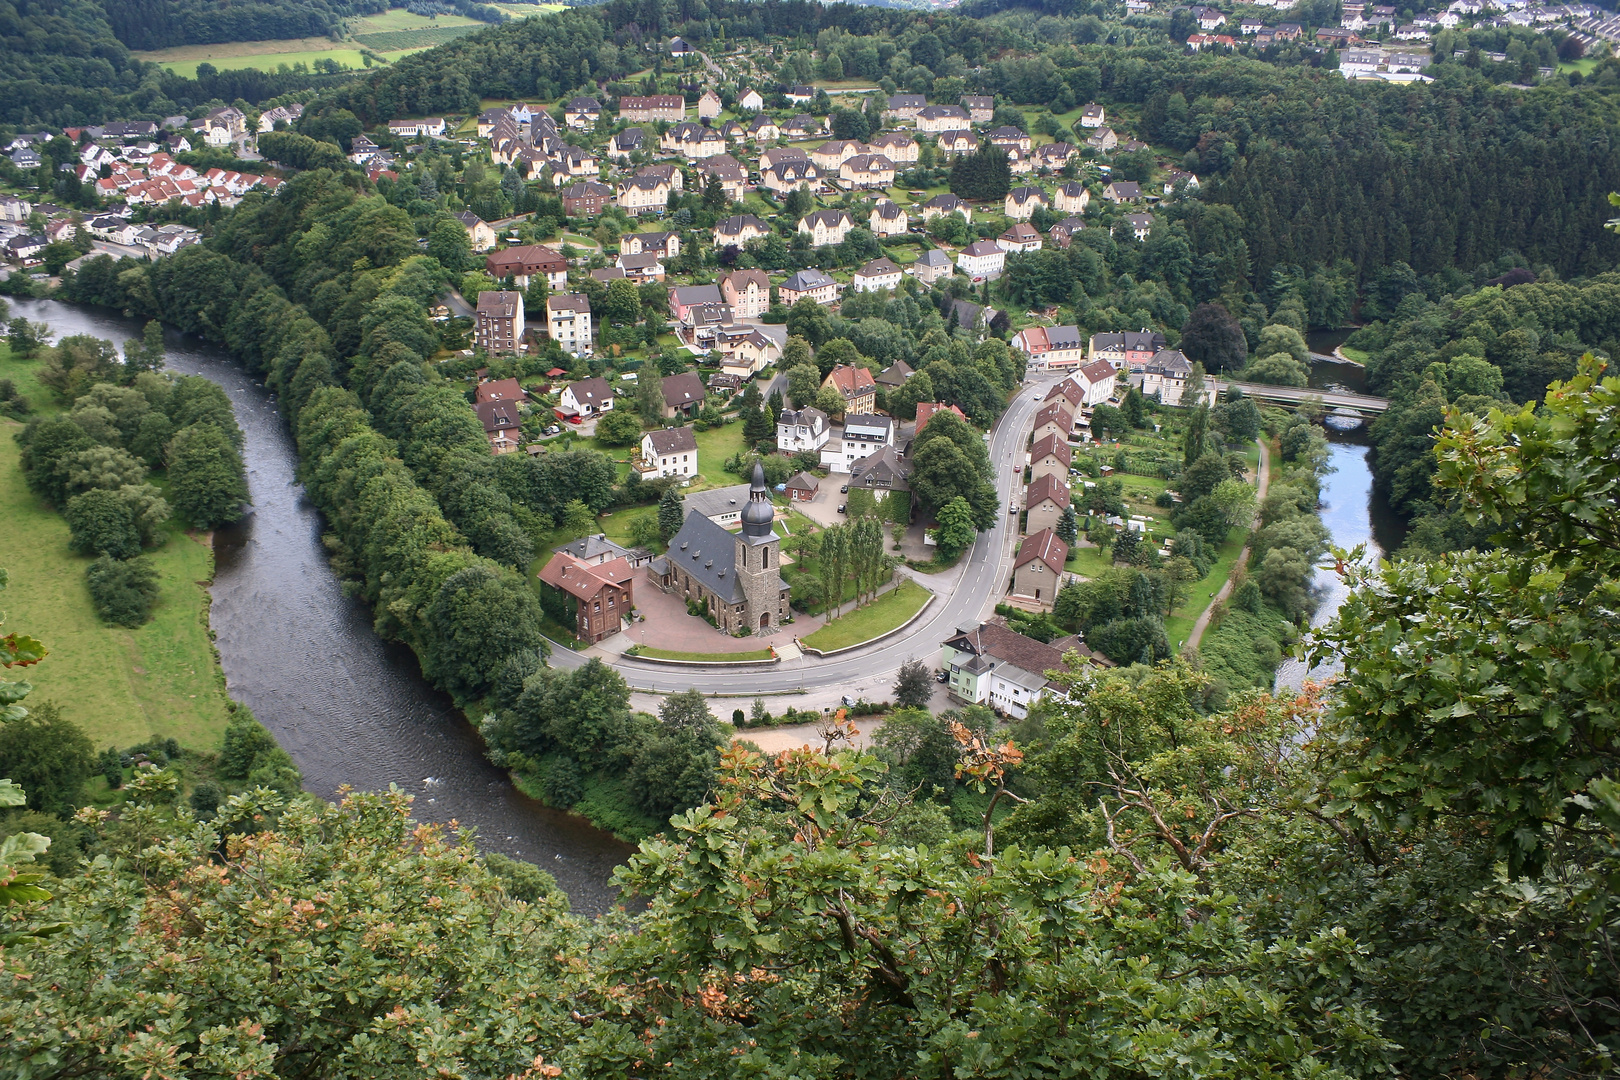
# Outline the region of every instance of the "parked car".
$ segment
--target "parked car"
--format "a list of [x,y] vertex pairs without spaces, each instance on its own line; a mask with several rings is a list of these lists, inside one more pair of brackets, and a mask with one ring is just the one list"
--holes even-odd
[[847,494],[849,490],[849,484],[845,484],[841,486],[840,491],[841,494]]
[[941,669],[936,672],[936,678],[939,683],[947,683],[949,679],[949,673],[943,669]]
[[847,504],[840,504],[837,508],[837,513],[841,514],[845,514],[847,510]]

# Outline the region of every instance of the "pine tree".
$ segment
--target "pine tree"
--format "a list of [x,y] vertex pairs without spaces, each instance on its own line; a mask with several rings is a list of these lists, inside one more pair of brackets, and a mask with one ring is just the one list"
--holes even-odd
[[684,520],[684,501],[677,489],[672,487],[666,490],[659,503],[658,514],[659,531],[666,542],[678,532]]
[[1077,515],[1072,504],[1066,507],[1055,529],[1057,537],[1072,548],[1078,540],[1078,520]]

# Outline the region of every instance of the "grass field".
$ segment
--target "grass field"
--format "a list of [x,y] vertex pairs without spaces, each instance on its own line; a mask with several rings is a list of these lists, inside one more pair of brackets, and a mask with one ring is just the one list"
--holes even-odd
[[634,646],[633,655],[661,659],[719,663],[743,661],[771,660],[772,654],[769,649],[765,649],[734,653],[706,653],[673,651],[643,646]]
[[480,27],[489,25],[464,16],[443,14],[432,18],[414,14],[403,8],[393,8],[379,14],[371,15],[355,20],[349,24],[349,29],[355,36],[393,31],[419,30],[425,28],[466,27]]
[[[136,54],[139,59],[160,63],[165,69],[188,78],[195,78],[198,64],[206,62],[221,70],[250,68],[266,71],[276,71],[282,64],[291,67],[299,62],[309,66],[318,60],[332,59],[349,68],[363,68],[363,62],[358,48],[335,46],[327,42],[328,47],[271,52],[241,51],[269,45],[288,45],[292,41],[235,43],[222,45],[188,46],[161,51],[167,53],[207,50],[211,54],[180,58],[173,58],[152,53]],[[307,41],[319,42],[327,39],[301,39]]]
[[931,594],[921,586],[907,579],[896,588],[864,607],[831,621],[804,639],[804,644],[825,651],[856,645],[899,627],[921,610]]
[[1196,621],[1230,577],[1247,535],[1243,529],[1234,529],[1230,533],[1208,575],[1203,579],[1190,585],[1187,599],[1177,609],[1173,616],[1165,620],[1166,637],[1172,650],[1177,652],[1186,641]]
[[17,393],[29,399],[34,414],[51,415],[61,410],[52,393],[37,381],[36,374],[40,366],[38,362],[13,359],[9,349],[4,343],[0,341],[0,379],[10,379],[15,386]]
[[413,51],[436,47],[472,33],[481,28],[482,23],[468,26],[441,26],[416,29],[375,32],[354,35],[355,41],[375,51],[386,53],[401,51]]
[[162,575],[162,593],[152,621],[136,631],[104,626],[93,612],[83,577],[89,559],[68,550],[68,530],[60,515],[26,490],[19,467],[14,423],[0,423],[0,515],[9,551],[10,586],[0,597],[8,631],[36,635],[52,652],[25,675],[35,688],[32,701],[54,700],[98,747],[134,745],[152,735],[175,738],[190,748],[216,750],[226,722],[226,700],[206,624],[207,593],[197,584],[212,577],[211,551],[171,522],[167,543],[149,555]]

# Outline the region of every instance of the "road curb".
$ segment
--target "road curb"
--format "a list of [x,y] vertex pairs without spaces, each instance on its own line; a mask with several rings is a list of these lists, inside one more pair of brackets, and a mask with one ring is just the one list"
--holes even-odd
[[828,651],[823,651],[807,645],[800,641],[799,646],[802,652],[824,658],[837,656],[869,645],[901,632],[918,620],[930,609],[937,598],[937,594],[930,591],[928,599],[922,607],[904,623],[869,639],[855,644]]
[[782,663],[779,657],[763,659],[736,661],[702,661],[684,660],[640,655],[620,654],[620,660],[641,661],[651,664],[684,667],[724,667],[733,668],[766,667]]

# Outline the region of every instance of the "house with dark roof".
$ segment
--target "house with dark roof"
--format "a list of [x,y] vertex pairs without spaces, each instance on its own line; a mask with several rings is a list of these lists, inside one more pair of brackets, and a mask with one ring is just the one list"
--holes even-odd
[[644,480],[665,477],[689,478],[698,474],[698,447],[693,430],[689,427],[682,427],[655,430],[644,434],[640,446],[639,472]]
[[1046,672],[1063,668],[1063,656],[1059,650],[994,623],[986,623],[976,627],[962,627],[943,643],[941,667],[948,675],[947,685],[951,696],[958,701],[989,706],[1002,713],[1021,718],[1048,693],[1061,692],[1061,686],[1048,680]]
[[689,417],[695,416],[703,408],[706,392],[700,376],[692,371],[662,378],[662,389],[665,403],[664,418],[672,418],[678,415]]
[[1025,531],[1032,534],[1045,530],[1055,530],[1066,509],[1071,506],[1072,496],[1066,479],[1050,475],[1043,475],[1032,481],[1027,487],[1025,499],[1026,516]]
[[1066,440],[1050,433],[1038,439],[1032,445],[1030,455],[1030,467],[1032,480],[1043,475],[1052,475],[1062,478],[1067,477],[1072,459],[1073,451]]
[[790,307],[800,299],[809,298],[823,305],[836,304],[838,297],[838,286],[836,280],[823,271],[813,268],[796,272],[779,286],[778,293],[782,303]]
[[787,481],[784,487],[785,492],[791,501],[808,501],[813,500],[819,490],[819,480],[812,474],[805,472],[799,472]]
[[878,503],[885,502],[890,491],[909,492],[910,465],[895,446],[886,446],[877,452],[852,464],[849,484],[852,490],[858,488],[869,491]]
[[599,376],[578,381],[567,386],[560,392],[558,414],[565,417],[588,417],[613,409],[613,393],[606,379]]
[[1179,405],[1183,391],[1191,372],[1191,362],[1178,350],[1162,349],[1153,356],[1143,368],[1142,392],[1145,397],[1157,395],[1164,404]]
[[521,418],[516,401],[493,400],[475,403],[474,409],[485,431],[493,453],[498,454],[509,453],[518,449],[522,442],[521,427]]
[[1032,601],[1043,607],[1051,606],[1064,579],[1064,565],[1068,556],[1068,546],[1057,537],[1053,529],[1046,528],[1028,536],[1023,540],[1015,557],[1010,594],[1015,597]]

